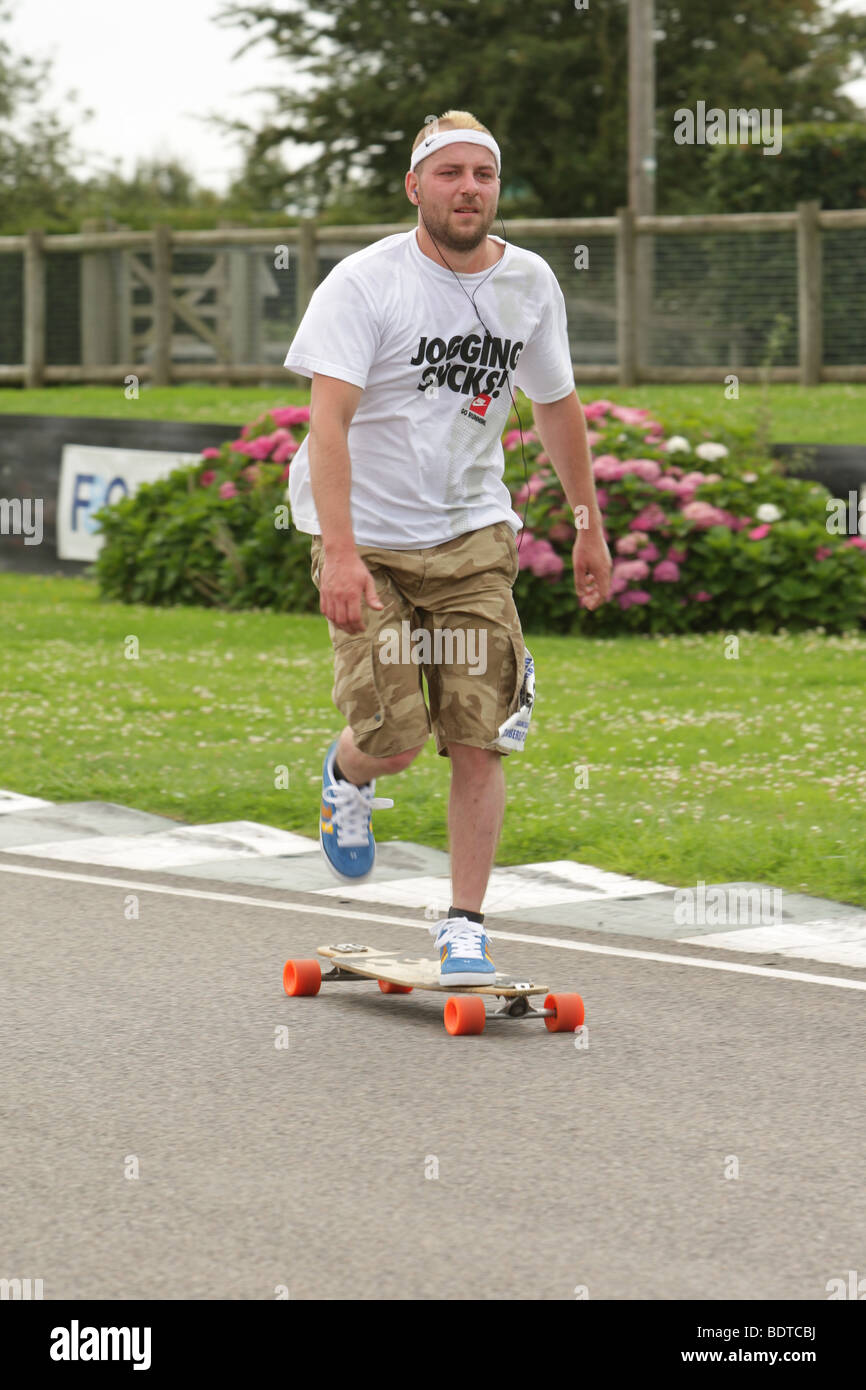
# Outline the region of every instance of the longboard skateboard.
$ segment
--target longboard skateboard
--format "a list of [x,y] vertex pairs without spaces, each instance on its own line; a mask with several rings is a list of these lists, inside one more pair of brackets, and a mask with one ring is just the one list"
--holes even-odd
[[[380,990],[387,994],[406,994],[418,989],[449,994],[444,1010],[444,1024],[450,1035],[482,1033],[488,1018],[543,1018],[548,1030],[574,1032],[584,1022],[584,1004],[579,994],[551,994],[546,986],[497,972],[488,983],[475,985],[441,984],[438,961],[401,955],[353,943],[317,947],[317,955],[331,961],[331,968],[324,976],[318,959],[286,961],[282,981],[287,995],[317,995],[323,982],[344,982],[365,979],[378,981]],[[488,1014],[484,996],[491,996],[504,1001],[501,1008]],[[541,1008],[534,1007],[529,1000],[536,995],[547,995]]]

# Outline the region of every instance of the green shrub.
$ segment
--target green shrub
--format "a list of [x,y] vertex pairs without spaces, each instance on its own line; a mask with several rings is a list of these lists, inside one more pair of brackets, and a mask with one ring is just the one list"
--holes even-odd
[[825,209],[866,208],[866,124],[855,122],[797,122],[783,125],[782,150],[775,156],[764,156],[762,144],[743,141],[715,145],[708,159],[707,205],[709,210],[727,213],[770,211],[793,211],[798,202],[817,199]]
[[563,632],[616,633],[631,630],[653,633],[748,628],[762,629],[823,627],[829,631],[849,630],[866,620],[866,538],[828,534],[827,488],[785,474],[779,462],[761,456],[755,431],[748,428],[704,430],[700,442],[664,435],[663,427],[646,412],[601,400],[585,405],[598,495],[614,566],[612,599],[593,613],[576,605],[571,554],[575,534],[562,488],[533,431],[524,435],[525,452],[536,470],[522,487],[518,430],[505,433],[507,476],[519,514],[526,508],[526,529],[520,539],[521,569],[514,593],[525,628]]
[[[828,534],[827,488],[783,473],[781,464],[764,456],[757,431],[744,426],[707,429],[705,421],[688,420],[689,440],[667,433],[647,412],[598,400],[585,405],[599,498],[614,565],[612,599],[593,613],[579,606],[574,590],[572,516],[559,482],[531,428],[523,436],[530,479],[524,481],[519,431],[509,428],[504,437],[507,481],[517,513],[526,513],[526,528],[519,538],[520,570],[514,592],[526,630],[605,633],[822,627],[829,631],[847,630],[866,620],[866,539]],[[154,605],[195,604],[233,609],[268,608],[280,611],[319,612],[319,598],[309,576],[310,539],[290,525],[286,483],[299,431],[308,424],[309,409],[290,407],[266,414],[221,448],[205,450],[200,463],[178,470],[97,514],[105,540],[94,570],[104,597]]]
[[287,494],[288,461],[299,445],[293,431],[309,421],[308,407],[287,407],[264,416],[242,430],[241,438],[203,452],[201,464],[176,469],[166,478],[140,487],[136,494],[96,513],[105,541],[93,568],[103,596],[125,602],[158,605],[195,604],[233,609],[270,608],[280,611],[318,611],[318,596],[309,577],[309,538],[291,527]]

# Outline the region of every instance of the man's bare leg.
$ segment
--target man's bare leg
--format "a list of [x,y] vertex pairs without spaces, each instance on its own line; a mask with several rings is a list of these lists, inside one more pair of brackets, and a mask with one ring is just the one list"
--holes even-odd
[[379,758],[367,755],[356,748],[351,728],[347,726],[343,730],[338,741],[336,752],[336,760],[341,771],[350,782],[359,786],[381,776],[396,773],[406,768],[423,749],[423,744],[415,748],[391,757]]
[[448,746],[451,763],[451,783],[449,805],[449,822],[452,892],[452,903],[455,907],[480,914],[504,819],[505,799],[505,780],[502,755],[489,750],[453,743]]

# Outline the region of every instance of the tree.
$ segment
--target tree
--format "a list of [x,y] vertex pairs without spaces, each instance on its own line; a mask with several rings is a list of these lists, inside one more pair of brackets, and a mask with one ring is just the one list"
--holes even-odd
[[[77,183],[70,170],[73,157],[71,136],[55,112],[38,111],[37,104],[43,95],[49,64],[14,52],[6,38],[0,31],[0,230],[11,231],[38,224],[47,225],[63,220],[65,205],[75,194]],[[5,0],[0,0],[0,27],[7,25],[12,17]]]
[[[524,6],[497,0],[317,0],[286,0],[280,4],[229,5],[216,19],[250,34],[241,51],[258,42],[270,42],[291,73],[294,85],[275,89],[275,114],[258,129],[237,121],[230,125],[247,143],[249,160],[291,142],[310,155],[302,169],[286,176],[286,198],[318,213],[336,203],[363,216],[391,218],[408,212],[402,188],[412,138],[428,116],[452,107],[469,109],[494,131],[503,149],[503,206],[508,212],[548,216],[610,214],[626,201],[627,0],[600,0],[579,11],[571,0],[536,0]],[[866,17],[833,13],[827,0],[665,0],[656,0],[659,212],[700,207],[707,150],[673,144],[674,110],[702,98],[717,106],[781,108],[791,121],[863,119],[863,113],[839,92],[866,45]]]
[[104,218],[135,228],[145,229],[157,221],[169,221],[175,226],[212,226],[217,218],[223,215],[223,200],[215,192],[199,187],[191,170],[174,158],[164,160],[139,159],[131,176],[126,177],[116,168],[87,179],[79,188],[74,212],[77,223],[86,218]]
[[286,207],[286,188],[290,175],[277,150],[272,147],[259,154],[254,146],[247,151],[241,171],[228,188],[225,199],[226,204],[241,209],[253,210],[263,215],[284,214]]
[[[12,17],[6,0],[0,0],[0,232],[19,233],[35,225],[54,232],[78,230],[84,218],[111,219],[138,227],[148,227],[171,211],[174,224],[211,225],[223,212],[223,202],[217,194],[198,188],[190,171],[176,161],[141,161],[128,180],[114,166],[91,175],[74,173],[74,168],[85,160],[75,148],[72,134],[55,109],[40,109],[50,77],[50,63],[14,52],[2,30]],[[3,257],[0,297],[8,296],[8,285],[17,283],[20,268]],[[65,93],[77,122],[88,120],[90,110],[76,111],[77,93]]]

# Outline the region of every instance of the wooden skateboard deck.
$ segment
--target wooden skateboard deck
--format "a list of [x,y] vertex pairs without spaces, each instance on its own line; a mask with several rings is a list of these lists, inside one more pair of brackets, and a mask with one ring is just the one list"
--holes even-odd
[[[444,1011],[445,1027],[450,1034],[477,1034],[483,1031],[487,1019],[541,1017],[550,1032],[574,1032],[584,1024],[584,1004],[578,994],[550,994],[547,986],[498,972],[485,984],[455,985],[441,982],[438,960],[403,955],[353,943],[340,943],[317,947],[317,955],[331,962],[331,969],[324,976],[318,959],[287,960],[284,967],[283,982],[285,993],[291,996],[318,994],[323,982],[376,981],[384,994],[407,994],[416,989],[449,994]],[[491,1014],[487,1013],[484,996],[494,996],[504,1001],[502,1007]],[[541,1009],[530,1004],[530,995],[546,995]]]
[[548,986],[529,981],[520,981],[498,972],[483,984],[471,985],[441,984],[439,962],[434,959],[400,955],[368,947],[345,944],[319,947],[316,954],[331,960],[340,968],[361,976],[400,986],[434,991],[467,993],[509,998],[548,993]]

